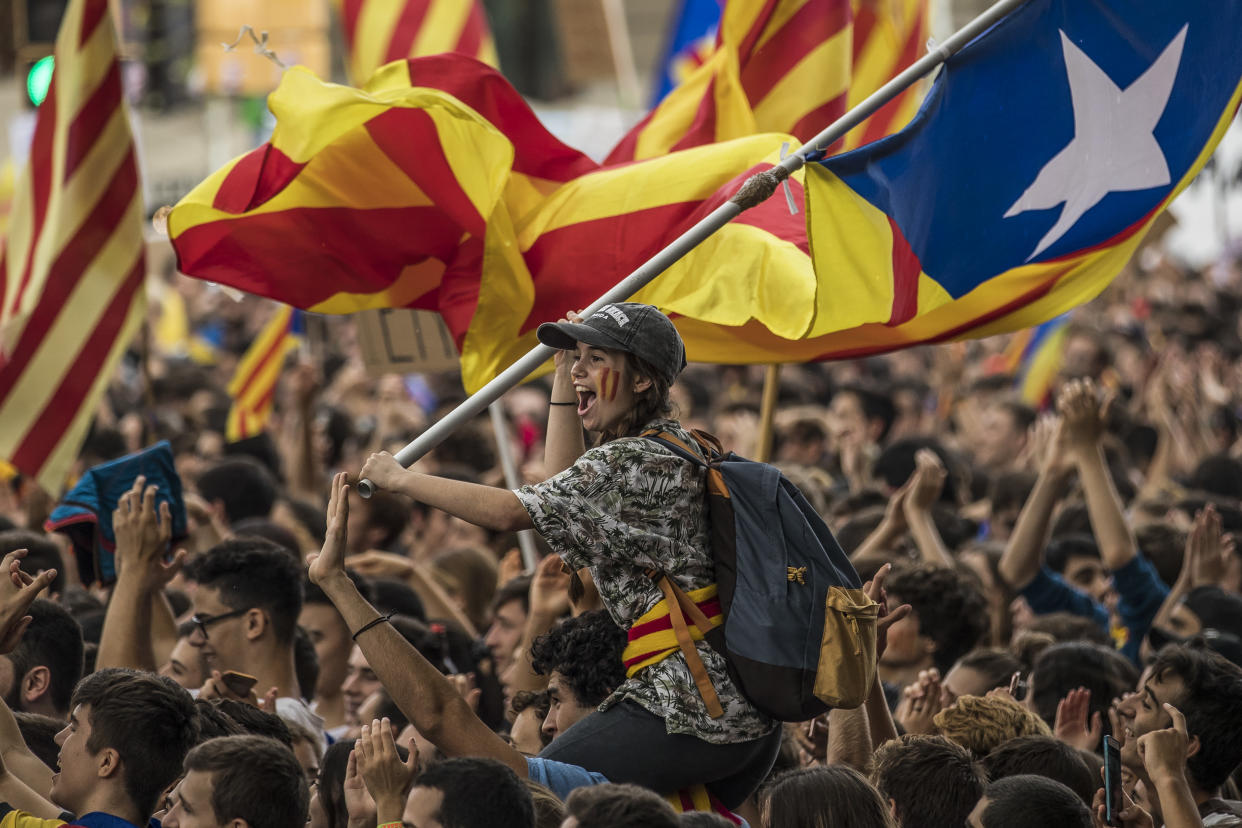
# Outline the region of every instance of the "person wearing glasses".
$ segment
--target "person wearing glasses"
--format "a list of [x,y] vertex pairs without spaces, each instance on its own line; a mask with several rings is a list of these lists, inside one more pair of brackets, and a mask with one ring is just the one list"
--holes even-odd
[[189,644],[199,649],[212,675],[203,685],[202,695],[244,699],[249,695],[226,683],[223,674],[229,670],[258,678],[252,690],[260,697],[276,688],[276,714],[317,734],[321,749],[327,749],[322,719],[311,710],[300,696],[294,657],[294,635],[302,603],[302,571],[297,561],[285,550],[268,541],[250,536],[223,541],[195,560],[187,573],[198,585],[193,598]]

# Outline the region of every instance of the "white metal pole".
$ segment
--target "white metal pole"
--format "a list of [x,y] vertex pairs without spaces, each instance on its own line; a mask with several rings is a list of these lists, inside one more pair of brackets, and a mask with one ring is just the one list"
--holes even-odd
[[[499,399],[489,404],[489,411],[506,486],[512,490],[521,487],[521,480],[514,456],[507,418],[503,404]],[[518,541],[525,573],[533,573],[538,562],[538,557],[535,546],[533,531],[528,529],[517,532]]]

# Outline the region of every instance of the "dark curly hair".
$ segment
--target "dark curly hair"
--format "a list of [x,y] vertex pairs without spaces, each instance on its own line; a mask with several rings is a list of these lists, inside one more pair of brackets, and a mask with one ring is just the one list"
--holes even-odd
[[897,599],[912,606],[913,616],[918,621],[920,634],[931,638],[937,646],[933,656],[937,668],[944,675],[960,657],[982,643],[990,628],[986,601],[976,583],[953,570],[924,565],[894,569],[886,585],[892,607],[898,605]]
[[1170,644],[1160,650],[1151,666],[1152,675],[1180,677],[1185,685],[1185,694],[1172,702],[1185,715],[1188,733],[1199,738],[1200,750],[1186,760],[1187,772],[1202,791],[1213,791],[1223,784],[1242,759],[1242,743],[1236,738],[1242,724],[1242,669],[1197,640],[1188,645]]
[[532,642],[531,649],[532,666],[536,673],[547,676],[554,671],[560,674],[580,704],[584,706],[595,706],[604,701],[626,678],[622,655],[627,642],[626,632],[616,625],[606,611],[596,610],[566,620]]

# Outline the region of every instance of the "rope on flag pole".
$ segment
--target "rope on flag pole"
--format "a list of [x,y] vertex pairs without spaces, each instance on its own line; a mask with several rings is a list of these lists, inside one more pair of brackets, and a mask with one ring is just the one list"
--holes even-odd
[[[742,212],[769,198],[789,175],[804,166],[809,156],[822,152],[879,109],[1012,12],[1029,0],[998,0],[989,8],[842,116],[775,167],[750,177],[730,200],[722,204],[582,311],[583,317],[588,317],[605,305],[627,299]],[[471,420],[551,357],[555,350],[541,343],[516,361],[397,453],[394,459],[407,468],[465,423]],[[365,498],[374,491],[372,481],[361,479],[356,490]]]

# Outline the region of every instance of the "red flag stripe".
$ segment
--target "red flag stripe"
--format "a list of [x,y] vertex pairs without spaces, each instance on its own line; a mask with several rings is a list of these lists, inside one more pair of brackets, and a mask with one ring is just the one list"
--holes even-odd
[[231,169],[220,186],[213,201],[214,208],[231,213],[241,213],[261,205],[283,189],[305,168],[306,164],[293,161],[279,149],[268,143],[242,156]]
[[[803,116],[790,132],[802,141],[808,141],[846,112],[848,93],[843,93],[836,98],[825,103]],[[840,140],[832,146],[839,146]]]
[[840,2],[823,3],[807,2],[741,66],[741,80],[748,99],[757,102],[784,76],[817,47],[825,42],[825,32],[838,33],[850,22],[849,3]]
[[121,88],[118,63],[113,61],[99,84],[76,114],[69,126],[66,145],[63,183],[67,183],[82,161],[89,153],[113,116],[118,114],[121,101]]
[[107,0],[86,0],[83,16],[82,26],[78,46],[79,50],[83,47],[94,33],[107,12]]
[[[866,120],[863,129],[863,135],[858,144],[860,146],[883,138],[893,131],[894,121],[910,96],[919,94],[917,87],[911,87],[886,104]],[[897,61],[894,65],[890,74],[894,77],[918,59],[924,46],[926,31],[924,25],[916,25],[908,34]]]
[[489,30],[485,16],[479,3],[473,2],[457,44],[456,51],[469,56],[477,56]]
[[[786,0],[767,0],[764,6],[755,16],[751,27],[738,45],[738,55],[739,65],[743,65],[751,58],[755,45],[764,32],[776,7]],[[723,39],[723,27],[721,27],[718,45]]]
[[921,263],[895,221],[889,216],[889,223],[893,241],[891,259],[893,271],[894,291],[892,310],[888,324],[897,325],[913,319],[918,310],[918,291]]
[[28,165],[31,178],[32,212],[32,228],[27,256],[20,281],[9,309],[10,314],[16,310],[20,304],[31,277],[35,254],[47,213],[53,174],[52,156],[55,142],[56,120],[56,80],[55,74],[46,97],[38,112]]
[[120,165],[92,210],[88,211],[83,224],[62,250],[52,265],[44,282],[39,301],[28,321],[6,367],[14,370],[0,378],[0,401],[11,392],[13,384],[37,351],[81,276],[118,227],[137,192],[137,170],[132,149]]
[[696,112],[695,118],[681,139],[674,144],[670,151],[678,151],[716,142],[717,113],[715,92],[716,88],[717,78],[713,77],[709,83]]
[[404,0],[400,14],[395,22],[386,52],[385,62],[403,59],[410,55],[414,42],[432,3],[437,2],[461,2],[465,0]]
[[343,0],[341,10],[341,22],[347,44],[352,52],[355,45],[355,39],[357,32],[357,22],[364,4],[367,0]]
[[11,460],[19,469],[39,468],[63,437],[65,432],[78,414],[78,407],[100,372],[123,326],[136,293],[142,285],[145,274],[145,264],[141,255],[115,294],[90,335],[80,348],[69,371],[63,376],[58,387],[44,408],[34,429],[25,436]]
[[[288,328],[282,335],[277,337],[271,342],[259,361],[255,363],[251,372],[244,377],[236,397],[240,399],[255,381],[257,376],[266,369],[284,347],[285,339],[288,335]],[[258,405],[254,406],[257,411]],[[292,315],[289,320],[292,321]]]

